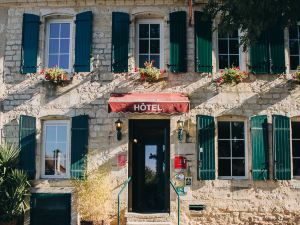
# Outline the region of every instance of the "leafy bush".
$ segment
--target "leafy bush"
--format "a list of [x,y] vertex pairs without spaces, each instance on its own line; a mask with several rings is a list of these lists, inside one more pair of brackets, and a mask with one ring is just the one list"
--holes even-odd
[[25,202],[26,197],[29,193],[30,184],[29,184],[27,176],[25,172],[17,168],[18,164],[19,149],[12,145],[6,143],[0,146],[0,221],[4,222],[11,221],[15,219],[19,216],[23,214],[27,207],[26,200]]
[[227,83],[231,84],[234,83],[236,84],[241,82],[248,77],[248,73],[247,72],[241,71],[239,67],[233,67],[229,68],[224,69],[226,70],[221,71],[221,76],[215,80],[215,82],[218,86],[222,86],[220,85]]

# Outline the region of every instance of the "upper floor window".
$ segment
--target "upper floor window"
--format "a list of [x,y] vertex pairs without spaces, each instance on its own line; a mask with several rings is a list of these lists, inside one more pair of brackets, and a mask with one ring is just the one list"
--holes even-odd
[[72,29],[71,20],[50,20],[47,27],[47,34],[46,32],[47,43],[46,66],[50,68],[57,66],[70,72],[72,67],[71,63],[72,53],[71,55],[72,37]]
[[289,30],[289,43],[290,61],[290,69],[292,70],[296,70],[298,65],[300,65],[300,50],[299,46],[300,40],[300,35],[299,28],[300,26],[294,26],[296,27],[291,27]]
[[147,19],[143,20],[138,20],[137,27],[137,56],[136,58],[138,67],[144,67],[144,62],[147,61],[154,61],[154,66],[158,68],[162,68],[163,66],[163,25],[162,20],[157,19],[149,20],[145,20]]
[[245,171],[246,164],[245,151],[245,130],[243,121],[219,121],[218,124],[218,174],[220,178],[230,179],[233,178],[243,178],[246,176]]
[[42,170],[43,168],[42,175],[43,177],[54,178],[60,178],[69,177],[70,173],[70,137],[70,126],[69,121],[47,121],[44,123],[43,138],[43,149],[42,164],[43,162]]
[[292,122],[292,150],[293,168],[293,176],[296,177],[300,177],[300,122]]
[[240,66],[239,57],[239,41],[238,30],[236,30],[232,35],[222,32],[219,29],[218,36],[218,57],[219,69],[223,69],[232,67],[233,66],[238,67]]

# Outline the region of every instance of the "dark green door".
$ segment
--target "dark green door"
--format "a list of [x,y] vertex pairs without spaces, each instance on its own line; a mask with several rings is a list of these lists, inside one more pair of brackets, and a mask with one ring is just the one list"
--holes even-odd
[[132,156],[132,160],[131,164],[132,168],[132,192],[132,211],[137,212],[169,212],[170,205],[169,192],[169,140],[170,126],[169,120],[131,120],[129,125],[130,127],[130,137]]
[[31,195],[31,199],[30,203],[31,207],[30,212],[30,225],[71,225],[71,194],[57,194],[39,193],[35,193]]

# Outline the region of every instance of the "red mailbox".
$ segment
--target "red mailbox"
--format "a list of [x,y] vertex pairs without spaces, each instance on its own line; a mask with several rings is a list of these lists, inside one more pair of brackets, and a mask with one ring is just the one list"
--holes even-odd
[[176,157],[175,155],[174,162],[174,168],[177,169],[181,170],[183,169],[187,169],[187,159],[183,156],[177,155]]

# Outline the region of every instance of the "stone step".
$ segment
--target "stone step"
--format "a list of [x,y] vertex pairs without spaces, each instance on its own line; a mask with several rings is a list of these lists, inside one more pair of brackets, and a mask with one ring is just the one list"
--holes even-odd
[[167,224],[169,224],[170,218],[170,214],[168,213],[131,213],[129,212],[125,214],[125,216],[127,219],[127,224],[131,223],[132,222],[138,223],[139,222],[145,222],[147,225],[148,223],[153,225],[158,223],[159,222],[163,224],[164,221]]

